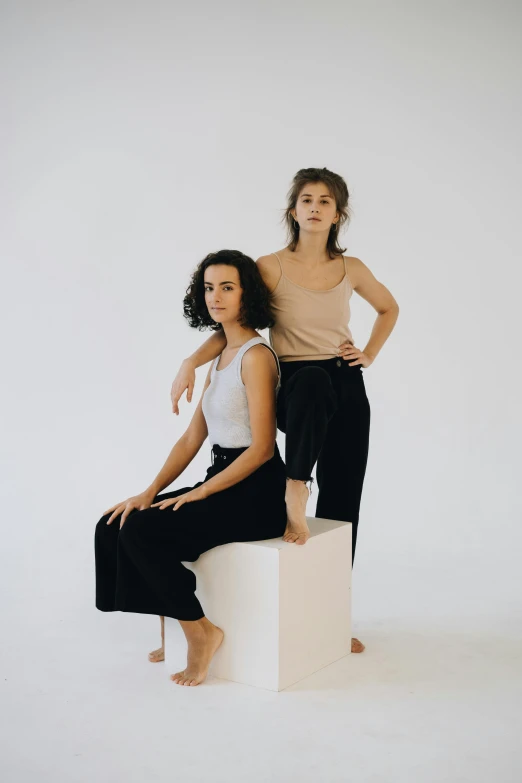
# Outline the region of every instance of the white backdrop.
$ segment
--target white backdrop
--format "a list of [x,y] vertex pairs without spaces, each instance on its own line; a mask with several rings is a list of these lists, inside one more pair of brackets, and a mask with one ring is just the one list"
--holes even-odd
[[[94,615],[93,529],[104,508],[148,485],[195,408],[182,401],[179,419],[170,410],[169,389],[180,361],[207,336],[190,329],[182,317],[182,298],[192,270],[207,252],[229,247],[257,257],[284,246],[279,220],[292,177],[300,167],[327,166],[347,178],[354,217],[344,239],[348,254],[359,256],[396,297],[401,309],[398,325],[372,367],[363,372],[372,409],[371,442],[354,575],[355,619],[429,611],[432,619],[458,623],[470,615],[508,623],[519,601],[515,589],[521,539],[519,478],[520,397],[519,360],[521,134],[519,8],[515,3],[314,2],[284,3],[69,2],[3,2],[4,154],[2,229],[2,589],[4,628],[12,628],[10,637],[79,611]],[[376,313],[355,293],[351,326],[357,347],[364,347]],[[206,445],[187,473],[187,484],[202,478],[210,454]],[[486,568],[487,585],[472,582]]]

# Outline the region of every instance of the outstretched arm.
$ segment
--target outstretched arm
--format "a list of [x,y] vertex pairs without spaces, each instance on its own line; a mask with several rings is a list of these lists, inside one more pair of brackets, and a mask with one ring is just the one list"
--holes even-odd
[[192,418],[188,428],[175,444],[161,470],[146,490],[141,493],[115,505],[106,511],[105,514],[112,513],[106,524],[111,524],[117,516],[121,514],[120,529],[128,516],[134,509],[142,510],[150,507],[156,495],[173,482],[181,474],[194,458],[199,451],[208,434],[206,422],[202,410],[202,403],[203,395],[210,382],[210,371],[209,369],[200,401]]
[[209,369],[202,393],[197,407],[187,429],[173,447],[165,463],[149,488],[155,495],[159,493],[177,479],[198,453],[208,434],[207,425],[202,409],[203,396],[210,383],[210,369]]
[[172,409],[175,414],[179,415],[179,410],[178,403],[183,393],[187,390],[187,401],[191,403],[195,380],[195,372],[196,368],[216,358],[224,349],[226,345],[226,339],[224,333],[221,331],[213,334],[190,356],[182,362],[181,366],[173,382],[171,389],[171,393]]
[[270,350],[260,344],[248,349],[242,360],[242,378],[246,389],[252,438],[252,444],[224,470],[220,472],[197,488],[184,495],[157,503],[162,509],[173,506],[175,511],[184,503],[200,500],[230,487],[244,479],[274,455],[276,431],[276,399],[277,371],[276,362]]

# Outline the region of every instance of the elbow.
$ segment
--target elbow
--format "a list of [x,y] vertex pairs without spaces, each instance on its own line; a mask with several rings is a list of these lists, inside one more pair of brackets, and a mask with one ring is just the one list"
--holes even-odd
[[389,315],[389,314],[393,315],[395,319],[398,317],[399,311],[399,306],[398,304],[395,300],[393,303],[384,309],[379,311],[379,315]]
[[267,462],[272,459],[275,453],[275,442],[268,445],[261,445],[254,447],[254,451],[256,460],[259,466]]

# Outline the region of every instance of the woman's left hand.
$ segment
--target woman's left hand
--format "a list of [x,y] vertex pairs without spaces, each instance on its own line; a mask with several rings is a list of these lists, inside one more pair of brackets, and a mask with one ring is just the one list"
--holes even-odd
[[204,499],[208,496],[203,483],[200,487],[194,489],[189,492],[176,497],[167,499],[153,504],[152,507],[158,507],[162,510],[172,506],[174,511],[181,507],[183,504],[198,501]]
[[349,366],[361,365],[365,368],[369,367],[374,362],[374,358],[356,348],[351,342],[347,341],[340,345],[338,355],[346,361],[348,361]]

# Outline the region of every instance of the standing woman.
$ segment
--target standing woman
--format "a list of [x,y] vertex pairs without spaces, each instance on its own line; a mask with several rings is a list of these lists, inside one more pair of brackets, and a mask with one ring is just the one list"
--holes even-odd
[[[316,516],[352,522],[352,563],[355,552],[361,496],[368,455],[370,410],[361,369],[370,367],[389,336],[397,320],[399,308],[391,293],[359,258],[344,255],[339,239],[340,229],[349,219],[349,194],[344,178],[327,169],[307,168],[297,172],[290,190],[284,218],[288,229],[288,244],[280,251],[258,258],[257,265],[272,295],[276,321],[270,332],[270,340],[281,362],[282,384],[277,403],[277,424],[286,435],[286,488],[287,524],[284,540],[303,545],[310,537],[305,514],[313,465],[317,464],[318,497]],[[223,349],[222,337],[214,335],[183,363],[172,386],[173,411],[178,413],[178,402],[185,389],[190,402],[194,385],[195,368],[209,361]],[[362,351],[355,346],[349,326],[351,296],[354,290],[378,312],[370,338]]]

